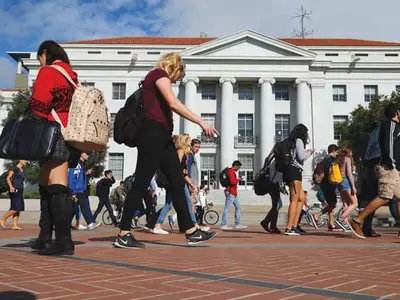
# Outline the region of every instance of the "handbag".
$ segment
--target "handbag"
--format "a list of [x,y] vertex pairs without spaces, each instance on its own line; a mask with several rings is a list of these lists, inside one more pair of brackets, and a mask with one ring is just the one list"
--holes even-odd
[[33,161],[41,161],[49,157],[52,153],[55,147],[57,140],[61,133],[60,123],[44,120],[26,119],[30,108],[28,107],[24,113],[16,120],[9,120],[3,129],[0,138],[0,158],[7,159],[21,159]]

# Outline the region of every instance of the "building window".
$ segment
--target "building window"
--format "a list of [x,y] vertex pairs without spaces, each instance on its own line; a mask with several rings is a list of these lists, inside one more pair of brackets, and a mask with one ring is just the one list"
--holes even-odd
[[276,84],[275,86],[274,84],[275,94],[275,100],[280,101],[288,101],[289,99],[289,85],[285,84]]
[[290,115],[275,115],[275,142],[279,142],[289,137],[290,129]]
[[206,122],[215,127],[216,114],[210,114],[206,113],[208,114],[201,114],[201,118]]
[[333,85],[333,101],[342,102],[346,102],[347,100],[347,94],[346,85]]
[[334,139],[337,140],[341,140],[341,126],[346,123],[348,123],[348,116],[333,116],[334,122],[333,127],[334,125]]
[[253,123],[253,114],[239,114],[238,117],[238,136],[241,137],[252,137],[254,136]]
[[376,85],[365,85],[364,88],[364,98],[365,102],[369,102],[378,96],[378,86]]
[[122,153],[109,153],[109,158],[108,167],[113,173],[114,178],[117,180],[123,180],[124,172],[124,154]]
[[203,83],[202,86],[202,99],[205,100],[216,100],[216,84],[212,83]]
[[238,87],[239,100],[252,100],[254,99],[253,94],[253,88],[252,84],[247,84],[248,83],[244,84],[239,84]]
[[112,98],[114,100],[125,100],[126,96],[126,83],[113,83],[112,86],[113,87]]
[[95,83],[93,82],[89,82],[83,81],[85,82],[81,82],[82,86],[89,87],[95,87]]
[[201,160],[200,158],[201,179],[201,185],[211,188],[217,188],[216,171],[216,158],[215,154],[200,154]]
[[112,137],[113,137],[113,131],[114,123],[116,115],[116,113],[111,113],[110,116],[110,131],[109,136]]
[[245,179],[241,181],[240,180],[239,185],[244,186],[251,186],[253,185],[254,167],[254,155],[252,154],[238,154],[238,159],[242,164],[241,168],[238,172],[239,177],[243,178]]

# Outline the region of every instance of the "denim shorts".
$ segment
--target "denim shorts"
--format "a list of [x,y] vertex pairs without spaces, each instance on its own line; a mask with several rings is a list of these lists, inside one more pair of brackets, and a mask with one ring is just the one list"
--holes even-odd
[[343,178],[342,182],[337,185],[337,189],[340,191],[346,190],[350,190],[351,188],[350,183],[347,177],[343,177]]

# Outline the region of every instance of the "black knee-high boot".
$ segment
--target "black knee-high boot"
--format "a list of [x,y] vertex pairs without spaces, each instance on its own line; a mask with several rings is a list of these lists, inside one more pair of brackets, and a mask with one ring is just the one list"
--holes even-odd
[[50,209],[53,220],[55,232],[55,241],[50,248],[43,249],[38,253],[41,255],[74,255],[74,246],[73,242],[71,238],[71,223],[73,206],[72,199],[71,190],[63,185],[50,185],[48,188],[48,192],[50,196]]
[[49,201],[50,196],[46,187],[40,185],[39,189],[40,197],[40,222],[39,220],[40,231],[39,235],[36,241],[32,244],[31,248],[34,250],[40,250],[46,248],[50,248],[52,244],[52,238],[53,224],[52,215],[50,211],[50,199]]

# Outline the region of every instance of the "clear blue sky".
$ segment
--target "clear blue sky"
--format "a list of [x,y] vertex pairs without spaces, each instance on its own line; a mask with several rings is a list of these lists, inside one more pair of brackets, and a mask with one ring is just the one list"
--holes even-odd
[[299,29],[299,21],[292,18],[302,5],[313,14],[306,22],[307,28],[313,30],[313,37],[353,38],[388,41],[400,41],[399,29],[400,21],[398,14],[400,10],[400,0],[377,1],[373,0],[252,0],[79,0],[0,0],[0,87],[12,87],[16,68],[7,57],[6,51],[35,51],[42,40],[49,39],[60,41],[111,37],[157,35],[166,36],[199,36],[201,31],[210,36],[217,37],[245,29],[251,29],[275,37],[290,37],[294,28]]

